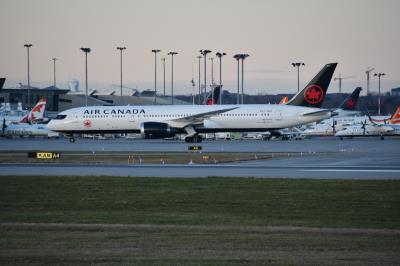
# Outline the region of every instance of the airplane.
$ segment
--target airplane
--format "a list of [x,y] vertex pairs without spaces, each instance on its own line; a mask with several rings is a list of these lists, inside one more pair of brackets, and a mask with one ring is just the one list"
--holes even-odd
[[23,116],[18,115],[14,115],[4,114],[0,115],[0,119],[4,120],[5,118],[8,123],[34,123],[39,122],[44,120],[44,114],[47,101],[45,98],[41,98],[38,102],[29,113]]
[[44,114],[45,106],[47,102],[43,97],[28,114],[17,120],[17,116],[12,117],[15,120],[7,121],[8,116],[3,116],[1,127],[2,129],[0,133],[0,136],[5,136],[9,137],[14,136],[48,136],[46,137],[59,136],[54,132],[52,132],[48,129],[46,124],[39,124],[38,122],[44,122]]
[[163,138],[172,137],[180,133],[186,133],[185,142],[201,142],[202,138],[198,133],[231,132],[255,132],[281,129],[319,121],[333,116],[332,111],[320,108],[335,69],[338,63],[331,63],[325,65],[321,70],[308,84],[305,88],[296,95],[285,105],[270,104],[228,105],[213,105],[207,106],[201,105],[127,106],[95,106],[74,108],[62,112],[49,122],[48,126],[50,130],[66,134],[71,143],[75,141],[74,134],[124,133],[140,133],[146,138]]
[[[341,130],[345,127],[357,123],[362,124],[365,120],[369,119],[365,116],[354,116],[360,113],[355,109],[362,87],[357,87],[343,102],[334,112],[338,114],[337,116],[324,120],[317,124],[311,127],[304,130],[303,133],[306,136],[333,136],[337,131]],[[383,118],[389,118],[388,116]]]
[[395,113],[388,119],[379,120],[385,122],[380,124],[376,123],[377,119],[373,119],[368,113],[368,118],[371,123],[367,125],[367,119],[361,124],[352,125],[341,130],[336,132],[335,136],[340,138],[347,137],[354,138],[352,137],[371,136],[379,136],[383,141],[384,136],[391,135],[400,135],[400,127],[399,123],[400,115],[400,107],[397,107]]
[[342,103],[338,108],[333,111],[338,114],[335,118],[349,116],[359,115],[360,113],[359,111],[355,111],[356,106],[358,101],[359,95],[362,90],[362,88],[361,87],[357,87]]
[[2,129],[0,132],[0,136],[7,137],[17,136],[21,137],[26,136],[35,136],[54,137],[58,137],[59,133],[53,132],[48,129],[46,124],[31,124],[25,123],[11,124],[7,124],[3,120]]
[[355,137],[368,136],[380,136],[382,140],[383,139],[384,139],[383,135],[387,134],[393,131],[393,127],[384,125],[385,126],[377,126],[370,124],[362,123],[364,124],[358,124],[347,127],[335,133],[335,136],[340,138],[341,140],[345,137],[349,137],[351,138]]

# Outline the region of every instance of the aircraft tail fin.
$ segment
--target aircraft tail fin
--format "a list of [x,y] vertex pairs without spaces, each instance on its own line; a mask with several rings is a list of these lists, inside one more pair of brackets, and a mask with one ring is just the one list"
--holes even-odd
[[341,109],[351,111],[355,110],[359,96],[360,93],[362,89],[361,87],[357,87],[352,93],[352,94],[347,97],[339,107],[339,109]]
[[47,102],[48,101],[44,98],[41,98],[39,101],[29,113],[21,119],[20,123],[29,123],[34,122],[38,120],[43,120],[44,116],[45,109]]
[[395,112],[390,119],[390,123],[393,124],[400,124],[400,106],[398,107],[397,108]]
[[289,100],[287,96],[283,97],[279,103],[281,105],[282,104],[286,104]]
[[209,93],[204,104],[209,105],[211,105],[218,104],[220,96],[221,89],[221,85],[220,87],[219,85],[214,87],[212,92]]
[[286,105],[291,105],[320,108],[326,95],[327,90],[331,81],[333,74],[338,63],[331,63],[325,65],[315,77],[310,81],[306,87],[295,95]]
[[3,88],[6,78],[0,78],[0,90]]

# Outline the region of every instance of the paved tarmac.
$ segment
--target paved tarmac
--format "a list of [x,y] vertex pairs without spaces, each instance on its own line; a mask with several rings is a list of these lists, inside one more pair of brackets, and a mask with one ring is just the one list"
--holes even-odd
[[[204,152],[304,152],[305,156],[291,156],[269,160],[261,160],[224,164],[193,165],[187,164],[176,165],[158,164],[126,165],[128,164],[106,165],[76,164],[0,164],[0,175],[75,175],[146,176],[173,177],[202,177],[219,176],[271,178],[299,178],[340,179],[400,179],[400,139],[387,139],[383,140],[363,138],[341,141],[337,139],[327,138],[295,141],[258,141],[254,140],[238,141],[207,141],[201,144]],[[19,139],[6,140],[2,139],[0,143],[0,151],[48,150],[53,151],[171,151],[187,151],[188,143],[157,140],[126,140],[122,139],[110,140],[79,140],[71,145],[67,140]],[[320,154],[320,152],[334,152],[330,154]]]

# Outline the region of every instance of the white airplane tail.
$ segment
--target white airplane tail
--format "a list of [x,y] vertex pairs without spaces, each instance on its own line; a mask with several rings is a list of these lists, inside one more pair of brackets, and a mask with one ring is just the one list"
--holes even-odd
[[43,120],[44,117],[45,107],[47,103],[47,100],[43,98],[42,98],[28,114],[22,118],[20,122],[23,123],[29,123],[34,122],[39,120]]

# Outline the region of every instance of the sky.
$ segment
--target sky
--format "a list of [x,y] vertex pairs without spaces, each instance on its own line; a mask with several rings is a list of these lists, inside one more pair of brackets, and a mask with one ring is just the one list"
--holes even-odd
[[[171,60],[167,53],[171,51],[179,52],[174,58],[174,94],[190,94],[192,90],[190,81],[193,76],[197,87],[199,49],[208,49],[213,52],[207,57],[215,57],[216,52],[228,53],[222,60],[222,75],[224,88],[236,92],[237,72],[237,61],[232,57],[239,52],[251,55],[244,62],[244,80],[245,92],[252,94],[294,93],[297,89],[297,73],[291,62],[304,62],[305,66],[300,69],[300,83],[303,87],[326,63],[339,62],[334,76],[353,77],[343,80],[342,92],[350,92],[357,86],[362,86],[366,92],[366,67],[375,67],[374,72],[387,73],[382,79],[381,87],[384,92],[400,85],[400,32],[398,19],[400,4],[398,0],[281,0],[159,0],[0,0],[0,31],[3,35],[0,46],[0,75],[8,78],[4,87],[12,87],[20,83],[27,84],[27,52],[23,45],[29,43],[34,44],[30,51],[31,71],[31,85],[43,87],[53,84],[53,57],[57,58],[57,86],[67,88],[68,81],[78,79],[83,90],[85,80],[84,55],[79,47],[89,47],[93,50],[88,56],[89,88],[102,90],[120,83],[120,57],[116,46],[125,46],[123,68],[124,86],[141,90],[154,88],[154,54],[151,49],[160,49],[157,65],[158,76],[157,81],[158,92],[163,89],[163,71],[161,58],[166,56],[166,89],[168,95],[171,85]],[[215,81],[219,82],[219,62],[214,59]],[[211,83],[211,60],[207,60],[207,83]],[[332,80],[329,92],[338,92],[338,82]],[[377,91],[377,78],[371,77],[371,91]],[[202,61],[201,76],[204,67]]]

